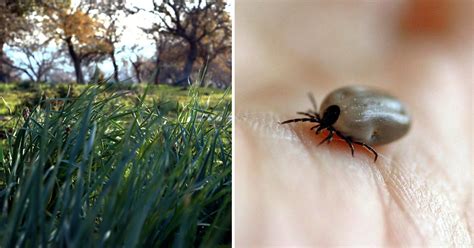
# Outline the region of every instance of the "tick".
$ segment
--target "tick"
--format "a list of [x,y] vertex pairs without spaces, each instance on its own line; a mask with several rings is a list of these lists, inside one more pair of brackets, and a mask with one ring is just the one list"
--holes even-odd
[[296,112],[307,117],[287,120],[280,123],[283,124],[298,122],[309,122],[318,123],[310,129],[315,130],[316,134],[320,134],[324,130],[329,131],[328,136],[323,139],[319,144],[326,142],[329,144],[332,140],[335,133],[347,143],[351,150],[352,156],[354,156],[354,144],[363,146],[374,154],[374,163],[377,159],[378,155],[372,145],[383,145],[399,139],[407,133],[411,124],[411,119],[403,103],[394,97],[384,92],[365,86],[347,86],[336,90],[330,93],[322,102],[319,113],[318,114],[315,99],[310,94],[310,99],[313,105],[314,111],[302,112]]

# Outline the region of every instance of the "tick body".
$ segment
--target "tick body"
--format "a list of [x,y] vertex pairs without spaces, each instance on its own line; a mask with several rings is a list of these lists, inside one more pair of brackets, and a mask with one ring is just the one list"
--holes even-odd
[[371,151],[374,155],[374,163],[377,159],[378,153],[370,146],[386,144],[399,139],[407,133],[410,127],[411,119],[404,105],[397,99],[384,92],[365,86],[347,86],[336,90],[330,93],[322,102],[319,114],[317,111],[316,104],[313,98],[311,98],[314,106],[314,111],[304,112],[297,113],[306,116],[305,118],[291,119],[280,123],[285,124],[295,122],[313,122],[317,124],[311,128],[318,134],[324,130],[328,130],[329,135],[319,143],[330,142],[335,134],[344,140],[349,146],[351,150],[352,156],[354,156],[354,144],[360,145]]

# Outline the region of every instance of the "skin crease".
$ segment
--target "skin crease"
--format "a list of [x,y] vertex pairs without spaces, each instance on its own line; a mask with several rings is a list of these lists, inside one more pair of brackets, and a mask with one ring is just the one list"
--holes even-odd
[[[235,241],[237,247],[290,246],[318,246],[322,247],[347,245],[384,247],[413,246],[472,246],[474,225],[472,139],[472,97],[473,53],[472,27],[470,13],[474,6],[471,1],[443,2],[442,8],[434,5],[436,21],[419,23],[410,19],[416,18],[416,7],[409,3],[331,2],[274,2],[236,1],[236,53],[235,89],[236,93],[235,150]],[[306,111],[312,108],[306,94],[312,91],[319,105],[326,95],[337,88],[355,84],[362,84],[379,88],[395,96],[405,103],[412,117],[412,125],[408,134],[399,140],[383,146],[374,146],[379,154],[377,163],[372,163],[372,154],[357,146],[355,156],[351,157],[349,149],[343,141],[335,139],[330,145],[316,146],[327,134],[315,135],[310,129],[311,123],[278,124],[278,122],[295,117],[297,111]],[[412,27],[406,23],[414,22],[421,26]]]

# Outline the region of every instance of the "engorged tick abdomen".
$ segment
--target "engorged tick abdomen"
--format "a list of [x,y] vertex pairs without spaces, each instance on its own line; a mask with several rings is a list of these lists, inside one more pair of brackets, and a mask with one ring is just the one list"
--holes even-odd
[[332,126],[337,130],[346,136],[350,137],[352,140],[364,143],[368,145],[379,145],[389,143],[402,137],[408,132],[411,123],[411,119],[404,105],[397,99],[381,91],[365,86],[348,86],[336,90],[329,94],[323,101],[320,108],[320,113],[324,113],[327,108],[332,105],[337,105],[340,109],[340,114],[337,120]]

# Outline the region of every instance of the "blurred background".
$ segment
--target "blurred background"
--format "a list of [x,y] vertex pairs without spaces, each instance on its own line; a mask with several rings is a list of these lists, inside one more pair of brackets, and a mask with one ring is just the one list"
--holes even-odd
[[[472,1],[384,1],[377,3],[370,1],[296,1],[291,4],[287,1],[251,1],[242,0],[237,2],[236,16],[241,17],[237,19],[236,54],[237,84],[238,109],[261,107],[271,98],[255,98],[255,94],[279,94],[298,94],[300,100],[294,105],[281,102],[273,108],[287,110],[308,102],[302,92],[310,91],[322,97],[335,86],[350,83],[381,85],[404,84],[403,75],[420,73],[420,70],[429,70],[420,63],[429,63],[449,74],[463,76],[465,84],[470,84],[471,68],[473,57],[473,36]],[[437,80],[428,78],[417,78],[426,82]],[[263,104],[254,105],[251,101],[262,101]],[[329,82],[329,88],[321,88]],[[427,77],[436,74],[426,73]],[[414,86],[413,81],[409,85]]]
[[71,82],[86,83],[98,69],[103,76],[117,82],[146,82],[157,84],[186,85],[188,76],[197,73],[207,62],[208,68],[208,84],[221,88],[231,86],[231,30],[230,7],[225,1],[208,1],[204,3],[176,3],[172,1],[157,1],[147,0],[133,1],[77,0],[55,1],[17,1],[1,0],[0,5],[0,82],[16,82],[23,81],[57,83]]
[[[236,176],[236,242],[238,246],[327,246],[352,245],[389,246],[472,245],[473,230],[472,175],[472,151],[472,143],[474,34],[473,1],[290,1],[238,0],[236,4],[236,63],[235,67],[236,115],[236,166],[234,172]],[[309,131],[310,126],[303,123],[281,126],[277,122],[296,117],[296,111],[308,111],[312,106],[306,93],[313,93],[319,105],[327,94],[339,87],[356,84],[372,86],[384,90],[397,97],[407,105],[413,120],[411,129],[407,136],[391,144],[375,148],[383,158],[375,164],[370,161],[370,156],[362,149],[357,149],[355,158],[351,157],[347,146],[335,140],[331,145],[316,146],[322,138]]]

